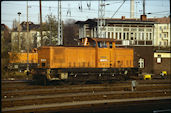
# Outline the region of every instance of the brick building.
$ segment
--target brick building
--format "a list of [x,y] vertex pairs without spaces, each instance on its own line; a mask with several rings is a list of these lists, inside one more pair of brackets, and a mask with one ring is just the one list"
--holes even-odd
[[155,22],[154,21],[144,20],[139,20],[127,19],[124,17],[120,18],[122,19],[105,19],[105,21],[106,25],[101,28],[99,28],[99,31],[98,31],[97,24],[98,19],[89,19],[85,21],[77,21],[76,23],[79,27],[79,38],[90,37],[98,37],[98,32],[100,32],[102,32],[103,36],[102,38],[110,38],[115,39],[117,40],[116,45],[121,46],[129,45],[132,46],[153,46],[154,34],[154,26]]
[[160,74],[161,71],[167,71],[168,74],[171,75],[171,52],[170,51],[162,50],[156,50],[154,53],[154,60],[153,58],[154,65],[153,63],[154,67],[154,73],[156,74]]

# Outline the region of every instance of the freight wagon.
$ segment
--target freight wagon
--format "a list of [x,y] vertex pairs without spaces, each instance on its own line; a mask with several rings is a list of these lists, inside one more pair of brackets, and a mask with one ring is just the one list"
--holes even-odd
[[134,57],[134,53],[133,49],[127,48],[116,48],[115,45],[115,40],[113,39],[88,38],[85,38],[80,41],[84,45],[82,46],[75,47],[53,46],[43,46],[38,49],[38,66],[35,70],[33,74],[33,78],[36,80],[40,80],[45,79],[50,81],[54,80],[67,81],[90,81],[111,80],[117,78],[123,78],[125,79],[132,75],[138,75],[138,68],[134,67],[133,63]]
[[[9,65],[8,67],[13,70],[15,70],[24,71],[27,67],[27,53],[20,53],[11,52],[7,53],[9,54]],[[28,62],[30,69],[35,68],[37,67],[38,59],[38,53],[36,52],[31,52],[33,53],[29,53],[28,56],[29,56],[28,58]]]

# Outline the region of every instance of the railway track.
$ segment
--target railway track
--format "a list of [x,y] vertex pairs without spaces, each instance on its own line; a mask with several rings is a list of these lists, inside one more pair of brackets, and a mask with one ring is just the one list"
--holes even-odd
[[[68,87],[70,88],[48,87],[44,88],[40,87],[43,89],[33,89],[21,90],[7,91],[3,91],[1,95],[2,97],[0,98],[11,98],[25,96],[33,95],[37,95],[42,94],[40,95],[55,94],[71,93],[88,92],[97,92],[102,91],[100,92],[107,91],[131,91],[131,86],[129,85],[124,85],[120,86],[102,86],[86,87],[88,86],[84,87],[85,86],[81,87]],[[137,91],[141,91],[156,90],[164,88],[165,89],[171,89],[171,86],[167,84],[163,85],[156,85],[152,84],[154,85],[140,85],[136,87]]]
[[[55,95],[57,94],[51,95],[37,96],[33,96],[22,98],[6,99],[2,99],[2,107],[11,107],[16,106],[31,105],[36,104],[38,105],[43,104],[58,103],[70,102],[77,101],[100,100],[107,99],[119,99],[123,97],[126,99],[131,98],[139,98],[145,95],[145,97],[149,97],[166,96],[170,96],[171,94],[171,90],[159,90],[155,91],[139,91],[135,92],[125,91],[119,91],[101,92],[89,92],[79,93],[69,94],[65,94]],[[63,98],[64,97],[66,98]]]
[[[32,85],[36,86],[34,85],[45,86],[42,84],[37,84],[35,81],[31,80],[1,80],[1,84],[6,87],[8,86],[10,87],[14,86],[15,83],[15,86],[20,85],[30,85],[28,86]],[[143,84],[153,84],[151,83],[158,84],[166,84],[171,83],[171,80],[169,79],[161,79],[145,80],[139,80],[139,79],[137,80],[135,79],[138,83]],[[128,84],[133,80],[129,80],[123,81],[116,80],[111,82],[97,83],[91,83],[91,82],[83,84],[85,85],[90,84],[88,85],[93,84],[93,85],[98,84],[106,84],[110,83],[110,84],[114,83],[114,84],[118,83],[122,84],[122,83],[126,84],[127,82]],[[62,84],[57,84],[57,81],[56,83],[55,81],[56,84],[50,84],[46,86],[53,85],[60,85],[60,87],[64,85],[68,85],[66,84],[65,83],[61,85]],[[78,82],[77,86],[79,84]],[[70,85],[72,84],[67,84]],[[73,83],[72,85],[74,85]]]
[[[163,80],[161,81],[138,81],[138,85],[135,92],[131,91],[131,81],[121,82],[109,84],[93,84],[77,85],[51,86],[44,86],[30,85],[27,83],[21,83],[24,85],[18,85],[21,84],[16,82],[16,88],[15,86],[15,82],[11,85],[7,85],[6,83],[2,83],[2,92],[1,96],[2,106],[2,111],[5,112],[16,112],[14,111],[23,112],[36,112],[34,111],[41,112],[43,108],[39,109],[38,106],[50,105],[55,104],[61,104],[77,102],[94,101],[108,100],[125,99],[133,99],[148,98],[152,98],[156,97],[160,98],[169,97],[170,99],[171,93],[171,85],[170,80]],[[23,109],[25,108],[29,108],[30,105],[30,109]],[[37,109],[32,109],[35,107]],[[20,109],[18,108],[24,108],[22,109],[18,110]],[[55,109],[59,109],[58,107]]]
[[[54,88],[71,87],[78,87],[78,86],[82,87],[82,85],[56,85],[58,84],[45,86],[41,85],[38,85],[34,84],[34,82],[30,80],[29,81],[25,80],[26,81],[2,81],[1,86],[2,84],[2,91],[10,91],[15,90],[30,89],[43,89],[41,88],[45,89]],[[138,84],[171,84],[171,80],[153,80],[147,81],[141,80],[137,80]],[[121,86],[122,85],[129,85],[131,84],[131,80],[127,81],[117,81],[113,83],[110,83],[111,87],[113,85],[117,86],[117,85]],[[99,86],[99,84],[84,84],[84,86],[90,87]],[[109,84],[107,84],[100,84],[100,86],[105,86]]]

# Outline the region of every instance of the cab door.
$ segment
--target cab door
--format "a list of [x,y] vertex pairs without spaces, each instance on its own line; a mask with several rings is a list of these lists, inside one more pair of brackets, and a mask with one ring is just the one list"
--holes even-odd
[[109,42],[109,46],[110,54],[110,68],[116,67],[115,66],[115,59],[116,59],[115,55],[114,51],[115,53],[115,43],[113,42]]
[[97,68],[110,68],[111,62],[111,50],[108,46],[106,42],[98,42],[97,55]]

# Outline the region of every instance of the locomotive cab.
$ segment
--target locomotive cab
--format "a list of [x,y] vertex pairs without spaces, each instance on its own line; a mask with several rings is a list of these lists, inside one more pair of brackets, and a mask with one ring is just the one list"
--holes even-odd
[[107,39],[93,38],[82,38],[81,41],[81,45],[85,46],[89,46],[99,48],[115,48],[115,40],[113,39]]

